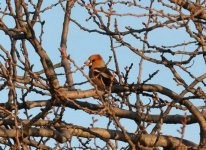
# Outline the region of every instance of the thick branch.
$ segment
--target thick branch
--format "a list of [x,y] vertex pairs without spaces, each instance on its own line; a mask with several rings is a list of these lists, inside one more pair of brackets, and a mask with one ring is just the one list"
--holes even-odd
[[[145,114],[143,113],[139,114],[136,112],[131,111],[114,107],[113,109],[115,116],[122,118],[124,118],[134,120],[138,122],[142,120],[146,121],[144,122],[148,122],[157,123],[159,120],[160,115],[153,115]],[[63,101],[57,101],[59,102],[55,103],[55,106],[62,106],[62,104],[67,107],[70,108],[77,110],[81,110],[82,108],[92,110],[90,111],[100,112],[104,109],[103,106],[89,103],[88,102],[74,101],[65,100]],[[163,121],[163,123],[170,124],[182,124],[182,121],[186,119],[186,124],[190,124],[197,123],[197,119],[192,115],[189,115],[185,117],[184,115],[180,115],[176,114],[177,115],[167,115]],[[44,107],[52,104],[50,100],[44,100],[38,101],[40,100],[37,101],[27,101],[24,103],[19,103],[18,108],[19,109],[26,109],[24,108],[30,109],[38,107]],[[8,103],[8,105],[4,103],[0,103],[0,106],[5,106],[6,108],[13,109]],[[5,120],[1,122],[0,123],[1,124],[5,124],[10,123]],[[108,116],[108,115],[105,111],[105,114],[100,114],[103,115]],[[77,106],[81,106],[81,108],[79,107]]]
[[[22,135],[22,131],[24,136],[47,137],[52,138],[56,140],[61,143],[65,142],[73,136],[75,136],[87,138],[93,138],[97,136],[99,136],[106,139],[112,139],[126,142],[125,136],[124,136],[122,132],[114,130],[108,130],[100,128],[90,128],[88,129],[81,127],[69,125],[65,125],[66,128],[59,128],[56,130],[51,129],[47,128],[32,128],[25,130],[23,128],[19,130],[11,129],[6,129],[0,128],[0,136],[2,137],[9,138],[13,138],[17,136],[16,131],[20,133],[17,135]],[[167,148],[175,148],[179,146],[180,139],[169,136],[160,136],[158,137],[158,141],[156,142],[157,137],[157,136],[153,135],[149,135],[145,134],[137,135],[131,133],[127,133],[135,143],[139,142],[143,145],[151,147],[156,143],[156,146],[159,146]],[[186,140],[181,141],[183,142],[182,146],[186,149],[186,146],[191,146],[196,147],[197,145],[196,144]]]
[[[131,85],[125,86],[116,86],[112,87],[112,91],[113,93],[124,92],[134,92],[141,93],[142,91],[153,92],[158,92],[173,99],[177,101],[181,98],[178,94],[171,90],[163,86],[156,84],[146,84],[142,85],[132,84]],[[101,95],[106,93],[103,91],[90,90],[80,91],[81,90],[73,91],[68,91],[67,89],[63,89],[63,88],[58,90],[59,94],[60,95],[65,99],[76,99],[87,98],[96,96]]]

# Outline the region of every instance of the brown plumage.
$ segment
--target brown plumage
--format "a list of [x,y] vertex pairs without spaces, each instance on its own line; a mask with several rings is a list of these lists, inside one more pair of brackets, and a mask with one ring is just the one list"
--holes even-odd
[[96,55],[91,55],[85,63],[89,68],[89,76],[93,83],[99,88],[111,86],[118,83],[116,79],[115,80],[115,75],[110,72],[101,56],[98,54],[94,54]]

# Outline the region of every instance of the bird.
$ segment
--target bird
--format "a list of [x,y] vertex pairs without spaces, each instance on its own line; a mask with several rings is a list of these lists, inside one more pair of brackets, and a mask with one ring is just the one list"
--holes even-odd
[[118,84],[118,82],[115,77],[115,74],[111,73],[109,69],[107,67],[105,62],[100,54],[92,54],[84,64],[89,67],[89,77],[90,79],[93,83],[98,89],[107,89],[107,87],[110,87],[116,84]]

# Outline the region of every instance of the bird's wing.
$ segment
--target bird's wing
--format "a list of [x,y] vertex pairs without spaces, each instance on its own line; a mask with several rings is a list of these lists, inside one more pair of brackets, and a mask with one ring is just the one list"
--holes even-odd
[[113,79],[114,81],[114,75],[105,67],[101,67],[103,68],[97,68],[93,69],[94,75],[95,76],[102,81],[105,86],[110,86],[113,81],[114,83]]
[[93,70],[96,75],[100,75],[104,77],[105,78],[111,79],[113,76],[111,72],[105,67],[101,68],[96,68]]

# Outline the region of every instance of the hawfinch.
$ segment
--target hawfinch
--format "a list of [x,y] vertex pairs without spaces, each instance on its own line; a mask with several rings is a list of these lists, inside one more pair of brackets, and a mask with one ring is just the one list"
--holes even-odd
[[118,83],[116,79],[115,80],[115,75],[110,72],[108,68],[107,68],[105,63],[103,59],[99,54],[94,54],[96,55],[91,55],[88,59],[84,64],[89,67],[89,77],[96,86],[101,89],[102,88],[108,87]]

